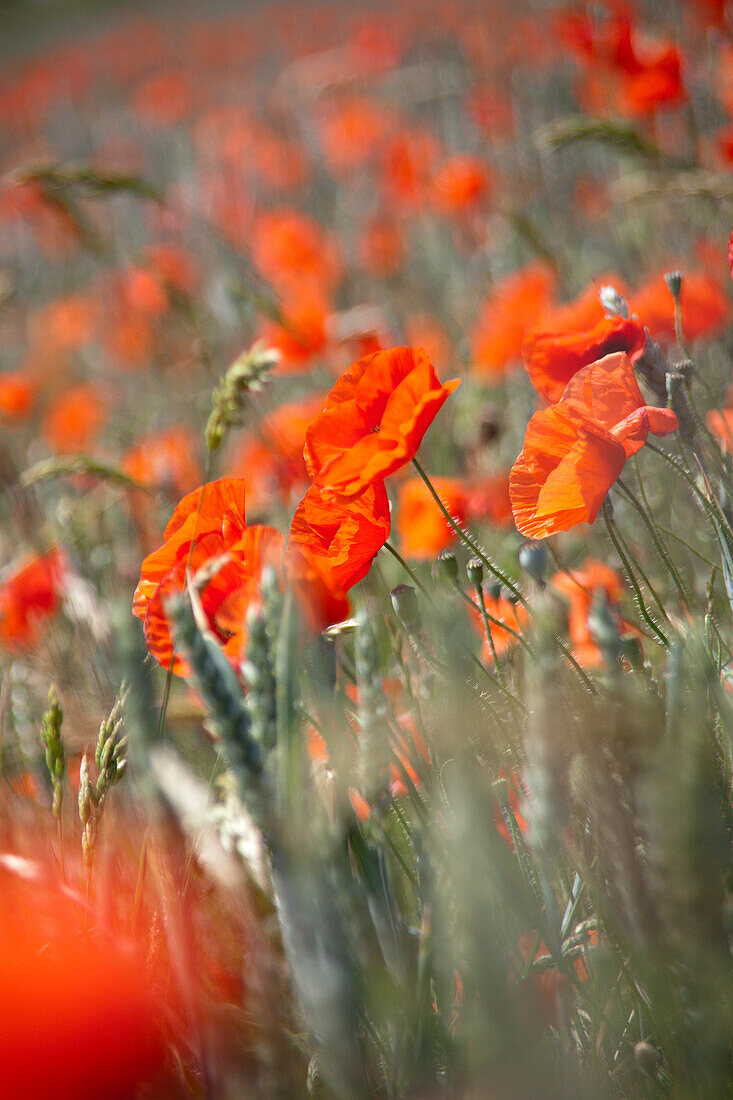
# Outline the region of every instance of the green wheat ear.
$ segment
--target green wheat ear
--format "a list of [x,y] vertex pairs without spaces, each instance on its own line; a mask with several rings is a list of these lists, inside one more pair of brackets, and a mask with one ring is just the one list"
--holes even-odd
[[230,366],[212,395],[212,407],[205,429],[205,442],[208,453],[213,453],[220,448],[228,433],[240,420],[248,394],[261,390],[279,360],[279,354],[276,350],[265,348],[262,344],[256,343]]
[[53,789],[53,799],[52,808],[55,819],[60,819],[63,796],[63,782],[66,772],[66,761],[64,745],[61,735],[63,715],[59,702],[56,688],[53,684],[49,689],[48,702],[48,707],[43,716],[41,734],[41,738],[45,746],[45,758]]

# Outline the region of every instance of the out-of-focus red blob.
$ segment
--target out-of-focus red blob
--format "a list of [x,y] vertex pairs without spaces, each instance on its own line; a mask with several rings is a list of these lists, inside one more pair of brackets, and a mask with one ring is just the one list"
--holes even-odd
[[551,307],[555,281],[553,274],[547,267],[538,264],[528,266],[498,282],[483,307],[472,337],[472,369],[476,375],[492,380],[499,380],[508,369],[520,362],[523,341],[527,332],[538,324]]
[[0,416],[7,423],[21,423],[28,419],[32,412],[36,397],[36,387],[24,372],[14,371],[0,375]]
[[[684,336],[689,340],[718,333],[728,322],[731,315],[730,304],[718,281],[703,273],[684,273],[680,298]],[[629,299],[629,309],[649,331],[654,339],[675,339],[674,302],[661,273],[638,289]]]
[[0,869],[0,1086],[7,1100],[132,1100],[141,1084],[152,1082],[165,1063],[165,1048],[153,992],[153,982],[142,947],[98,931],[84,933],[83,903],[33,863],[24,868],[25,878]]
[[58,396],[50,408],[44,421],[43,432],[45,440],[52,449],[59,453],[72,453],[86,450],[93,442],[104,421],[105,415],[105,405],[100,391],[92,382],[71,387]]
[[30,648],[38,641],[44,622],[56,613],[61,606],[65,565],[63,555],[56,548],[45,554],[34,556],[13,567],[0,580],[0,643],[9,648]]

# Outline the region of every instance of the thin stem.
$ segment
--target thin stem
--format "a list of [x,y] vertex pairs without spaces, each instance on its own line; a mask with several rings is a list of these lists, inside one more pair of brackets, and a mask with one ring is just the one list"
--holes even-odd
[[633,591],[636,604],[640,613],[652,631],[665,646],[670,645],[667,637],[654,621],[646,608],[642,594],[629,560],[620,543],[614,523],[610,515],[610,509],[607,501],[603,501],[602,512],[609,536],[622,562],[623,567]]
[[475,586],[476,595],[479,602],[484,628],[491,651],[497,676],[503,680],[503,674],[500,669],[498,661],[498,657],[486,607],[482,584],[478,582]]
[[639,481],[644,500],[645,508],[639,501],[633,492],[624,482],[621,478],[617,478],[617,484],[635,509],[645,525],[651,537],[658,554],[671,575],[681,601],[686,608],[691,604],[680,575],[667,550],[658,535],[651,511],[643,489],[643,485],[639,475]]
[[432,603],[432,600],[427,590],[412,568],[390,542],[386,541],[383,547],[398,561],[414,583],[428,601]]
[[564,641],[560,638],[556,638],[557,643],[564,655],[574,668],[577,673],[584,684],[594,696],[598,694],[598,689],[590,678],[580,665]]
[[529,611],[529,605],[515,584],[490,561],[486,554],[467,531],[455,520],[435,489],[426,473],[417,459],[413,458],[413,465],[449,524],[461,540],[494,576],[512,592]]
[[661,524],[658,524],[659,529],[665,534],[679,543],[706,565],[711,568],[719,568],[716,564],[696,549],[687,541],[673,531],[665,527]]
[[723,535],[729,551],[733,551],[733,533],[727,520],[714,501],[709,499],[699,489],[690,473],[683,463],[659,447],[647,440],[645,446],[653,452],[663,458],[686,482],[691,490],[702,506],[710,522],[717,540]]

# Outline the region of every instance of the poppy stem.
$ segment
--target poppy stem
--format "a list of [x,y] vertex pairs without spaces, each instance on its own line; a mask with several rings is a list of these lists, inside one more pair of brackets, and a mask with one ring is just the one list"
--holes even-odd
[[461,540],[494,576],[529,610],[529,605],[516,585],[490,561],[486,554],[467,531],[455,520],[435,489],[426,473],[417,459],[413,457],[412,462],[414,467],[449,524]]
[[659,555],[670,574],[677,590],[680,600],[685,610],[689,609],[690,600],[678,571],[657,532],[644,491],[642,482],[639,476],[639,483],[646,508],[642,505],[633,492],[624,482],[621,478],[617,478],[617,484],[639,515],[647,529]]
[[602,510],[603,517],[610,538],[621,560],[625,573],[633,591],[638,610],[649,627],[662,643],[668,647],[669,641],[664,633],[653,620],[645,605],[642,593],[630,562],[619,540],[607,501],[603,501]]
[[503,680],[503,674],[500,668],[498,658],[497,652],[488,616],[482,584],[479,582],[475,587],[476,596],[479,602],[483,622],[485,631],[491,650],[496,671],[497,677]]
[[709,520],[717,541],[720,543],[722,537],[729,551],[733,552],[733,533],[727,520],[714,499],[710,499],[700,490],[691,474],[683,463],[659,447],[647,440],[645,447],[663,458],[687,483],[690,489],[701,505]]
[[416,586],[431,604],[432,600],[427,590],[415,572],[402,556],[388,540],[383,545],[386,550],[398,561]]
[[[522,645],[531,657],[536,657],[532,649],[528,642],[524,639],[520,633],[501,620],[491,615],[485,607],[485,602],[482,598],[484,609],[482,613],[482,618],[485,614],[486,619],[500,629],[511,635],[518,643]],[[481,611],[481,606],[474,601],[460,586],[457,582],[453,581],[454,588],[465,601],[476,610]]]

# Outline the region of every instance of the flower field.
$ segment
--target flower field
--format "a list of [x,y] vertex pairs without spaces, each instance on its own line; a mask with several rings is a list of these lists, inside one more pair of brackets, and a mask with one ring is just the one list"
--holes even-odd
[[716,1100],[733,1094],[733,23],[727,0],[520,0],[401,0],[381,7],[324,3],[16,3],[0,10],[0,1090],[8,1100],[532,1100],[663,1097]]

